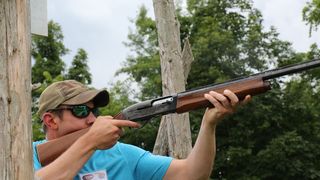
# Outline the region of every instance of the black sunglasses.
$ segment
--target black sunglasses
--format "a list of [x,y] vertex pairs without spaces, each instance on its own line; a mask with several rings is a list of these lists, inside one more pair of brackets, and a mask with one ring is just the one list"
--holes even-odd
[[98,117],[100,115],[99,111],[97,107],[91,108],[85,105],[73,105],[75,106],[62,107],[54,109],[49,110],[49,111],[62,110],[70,110],[73,116],[77,117],[78,118],[84,118],[88,116],[89,116],[90,112],[92,112],[95,117]]

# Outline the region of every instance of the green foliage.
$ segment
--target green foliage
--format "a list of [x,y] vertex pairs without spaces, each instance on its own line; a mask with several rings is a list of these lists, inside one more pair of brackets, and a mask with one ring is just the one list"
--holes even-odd
[[[259,164],[261,168],[256,169],[260,169],[262,176],[259,178],[266,179],[319,179],[320,175],[319,170],[316,168],[319,167],[319,163],[314,163],[314,157],[319,157],[319,153],[317,151],[318,146],[309,141],[301,136],[295,131],[289,131],[273,139],[267,147],[257,155],[257,159],[259,159]],[[257,172],[254,173],[257,174]]]
[[86,52],[84,49],[80,48],[74,58],[72,62],[72,64],[68,71],[67,78],[68,79],[73,79],[78,81],[84,84],[91,84],[92,81],[90,71],[89,73],[89,68],[87,64],[88,62],[88,57]]
[[160,73],[161,73],[159,57],[158,51],[157,34],[155,22],[151,18],[147,17],[147,12],[146,7],[142,6],[138,15],[134,22],[137,28],[136,32],[130,32],[128,36],[129,42],[124,44],[132,50],[136,55],[128,57],[122,68],[116,74],[125,73],[132,77],[134,81],[138,83],[138,86],[141,90],[141,94],[138,98],[142,100],[149,99],[153,97],[158,96],[162,93],[161,88],[161,78]]
[[137,103],[133,100],[131,99],[135,98],[131,96],[136,93],[135,91],[132,87],[132,83],[129,80],[125,81],[118,81],[110,85],[113,87],[108,90],[110,99],[109,102],[109,104],[105,107],[101,108],[100,111],[102,115],[109,115],[113,116],[120,112],[120,111],[126,107],[135,103]]
[[192,25],[190,29],[190,42],[192,46],[193,53],[196,60],[192,67],[188,80],[190,87],[208,84],[215,82],[219,82],[238,77],[250,74],[254,71],[258,71],[266,69],[269,64],[275,63],[279,58],[291,56],[290,43],[278,40],[278,33],[272,28],[269,32],[264,32],[262,24],[263,19],[260,12],[252,7],[248,1],[220,1],[213,0],[209,1],[191,1],[188,8],[191,13],[190,21]]
[[310,29],[309,33],[311,36],[311,32],[314,30],[318,30],[317,29],[320,23],[320,0],[312,0],[311,2],[307,2],[306,6],[304,7],[302,12],[303,16],[303,20],[309,25]]
[[63,41],[63,36],[61,28],[59,24],[50,21],[48,24],[48,36],[46,37],[37,35],[33,35],[32,40],[32,57],[34,58],[35,62],[32,68],[32,82],[35,83],[43,82],[45,79],[42,72],[46,71],[50,73],[53,78],[60,75],[64,72],[65,64],[61,58],[61,56],[65,55],[69,50],[64,46]]
[[317,110],[319,107],[319,92],[314,92],[315,88],[310,86],[310,81],[291,80],[284,90],[274,87],[272,91],[262,96],[254,98],[253,102],[239,111],[236,116],[231,117],[218,126],[218,151],[216,163],[216,169],[214,172],[214,177],[219,178],[255,179],[290,179],[294,178],[303,179],[315,179],[319,178],[319,170],[315,167],[319,167],[319,163],[315,160],[320,155],[314,150],[319,147],[318,143],[319,139],[319,113]]

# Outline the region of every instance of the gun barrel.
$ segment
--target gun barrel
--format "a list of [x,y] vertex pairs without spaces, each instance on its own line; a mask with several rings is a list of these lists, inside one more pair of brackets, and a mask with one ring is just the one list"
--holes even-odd
[[262,72],[264,73],[258,74],[258,75],[262,77],[263,80],[266,80],[276,78],[281,76],[295,73],[306,70],[314,68],[320,66],[320,60],[311,60],[313,61],[308,61],[303,63],[292,65],[287,66],[280,68],[268,71]]

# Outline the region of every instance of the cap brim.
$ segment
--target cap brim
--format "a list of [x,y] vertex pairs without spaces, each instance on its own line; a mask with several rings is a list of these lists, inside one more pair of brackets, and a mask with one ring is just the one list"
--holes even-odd
[[62,104],[69,105],[75,105],[84,104],[88,102],[92,101],[96,107],[102,107],[107,105],[109,101],[109,93],[105,90],[97,90],[93,89],[88,91],[83,92],[72,98],[62,103]]

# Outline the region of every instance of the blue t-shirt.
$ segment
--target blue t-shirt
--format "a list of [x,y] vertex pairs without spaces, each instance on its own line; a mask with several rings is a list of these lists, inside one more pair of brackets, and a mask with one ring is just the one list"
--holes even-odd
[[[151,153],[135,146],[122,143],[119,142],[111,148],[106,150],[97,150],[78,173],[78,175],[74,178],[75,180],[98,179],[107,179],[112,180],[116,179],[123,180],[151,180],[162,179],[166,172],[173,158],[162,156],[154,155]],[[41,141],[33,142],[34,154],[33,152],[34,166],[35,170],[41,169],[41,165],[39,162],[36,149],[36,145],[45,142],[45,140]],[[106,176],[108,178],[102,178]]]

